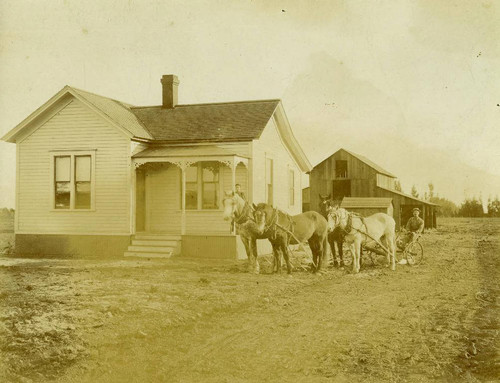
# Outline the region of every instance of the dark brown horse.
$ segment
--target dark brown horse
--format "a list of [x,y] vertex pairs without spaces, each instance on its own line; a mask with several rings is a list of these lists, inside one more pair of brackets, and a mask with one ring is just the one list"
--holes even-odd
[[[340,227],[336,227],[333,231],[328,233],[328,242],[330,246],[334,267],[344,267],[343,252],[344,235]],[[340,201],[336,201],[332,199],[330,195],[326,196],[319,195],[320,201],[319,206],[320,214],[327,219],[329,210],[334,207],[340,205]],[[337,261],[335,246],[337,244],[339,259]]]
[[326,254],[328,226],[326,219],[315,211],[311,211],[296,215],[291,216],[265,203],[261,203],[253,207],[258,211],[264,211],[266,219],[266,229],[263,235],[267,237],[273,246],[274,261],[273,272],[281,272],[281,254],[284,258],[287,266],[287,273],[290,274],[292,269],[290,262],[290,253],[287,245],[297,243],[296,240],[302,243],[307,241],[313,254],[313,272],[319,271]]

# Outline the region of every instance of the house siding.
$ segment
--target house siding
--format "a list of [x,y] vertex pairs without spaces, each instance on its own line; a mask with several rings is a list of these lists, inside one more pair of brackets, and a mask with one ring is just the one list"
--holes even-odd
[[146,172],[146,210],[148,214],[146,218],[146,231],[151,232],[163,232],[175,234],[180,234],[181,230],[181,215],[180,211],[181,207],[180,193],[181,173],[179,168],[173,164],[169,164],[163,169],[150,170]]
[[[273,206],[283,210],[291,214],[299,214],[302,210],[302,199],[301,172],[295,161],[284,145],[279,135],[276,121],[273,117],[268,123],[259,140],[255,140],[253,144],[253,151],[252,161],[253,170],[252,172],[254,188],[253,193],[253,203],[266,202],[266,158],[271,158],[273,161]],[[294,204],[290,206],[289,189],[289,170],[293,170],[295,182],[294,191]]]
[[[18,190],[18,226],[16,231],[20,233],[95,234],[105,235],[116,234],[130,234],[130,139],[117,129],[110,125],[79,101],[74,99],[26,138],[18,144],[19,157]],[[95,150],[95,209],[91,211],[75,211],[63,210],[53,211],[52,191],[51,156],[52,151],[75,151],[78,150]]]
[[[177,166],[170,164],[161,169],[146,171],[146,209],[148,213],[146,220],[146,231],[181,234],[181,172]],[[232,191],[232,174],[230,168],[221,164],[220,171],[219,202],[220,210],[186,210],[186,234],[204,234],[208,233],[229,234],[230,224],[223,219],[223,205],[222,201],[224,191]],[[241,184],[242,190],[246,192],[248,185],[247,169],[241,163],[237,166],[235,183]]]

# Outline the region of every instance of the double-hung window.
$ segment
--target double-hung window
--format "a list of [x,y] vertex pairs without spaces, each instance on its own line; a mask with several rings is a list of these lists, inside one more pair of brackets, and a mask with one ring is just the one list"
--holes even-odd
[[95,205],[95,151],[79,151],[77,152],[52,152],[51,157],[52,167],[51,174],[53,181],[51,197],[51,205],[54,210],[93,210]]
[[186,210],[202,210],[219,209],[220,205],[220,163],[213,161],[202,161],[190,166],[185,170],[186,174],[185,192]]

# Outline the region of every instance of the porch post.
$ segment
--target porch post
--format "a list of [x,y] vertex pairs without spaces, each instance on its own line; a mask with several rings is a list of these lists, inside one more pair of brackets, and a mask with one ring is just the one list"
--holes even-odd
[[181,187],[182,191],[181,196],[181,235],[184,235],[186,231],[186,192],[186,169],[187,165],[185,161],[181,165],[181,175],[182,183]]
[[130,177],[131,175],[130,185],[131,189],[130,194],[130,214],[131,220],[130,224],[131,234],[135,234],[136,232],[136,176],[136,168],[134,160],[132,160],[131,163],[131,172]]
[[234,158],[233,156],[231,164],[232,180],[232,191],[235,191],[236,179],[236,163]]
[[[231,163],[231,177],[232,186],[231,188],[232,192],[235,192],[236,178],[236,162],[234,157],[233,156]],[[235,234],[236,233],[234,221],[231,224],[231,234]]]

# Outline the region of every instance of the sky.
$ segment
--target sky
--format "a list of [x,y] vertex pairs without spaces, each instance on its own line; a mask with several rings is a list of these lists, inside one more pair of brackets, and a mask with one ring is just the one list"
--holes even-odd
[[[458,203],[473,196],[486,198],[500,195],[500,2],[491,0],[457,1],[438,0],[392,1],[217,1],[139,1],[3,0],[0,5],[0,135],[4,135],[67,84],[136,105],[157,105],[161,103],[161,75],[174,73],[180,78],[179,103],[215,102],[281,98],[295,135],[313,166],[342,147],[365,156],[400,178],[404,191],[409,192],[414,184],[422,195],[431,181],[437,193]],[[0,206],[14,207],[15,173],[15,145],[0,142]]]

